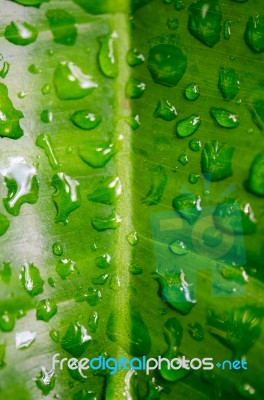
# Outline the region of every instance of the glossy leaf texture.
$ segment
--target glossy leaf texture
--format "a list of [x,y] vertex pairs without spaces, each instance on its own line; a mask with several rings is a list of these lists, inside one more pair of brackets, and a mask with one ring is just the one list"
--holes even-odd
[[[264,127],[263,68],[263,0],[234,1],[224,0],[143,1],[1,0],[0,123],[1,148],[0,161],[0,398],[8,400],[63,399],[67,400],[106,399],[160,400],[189,399],[261,399],[263,391],[263,259]],[[52,370],[52,356],[58,352],[61,358],[123,357],[213,358],[215,364],[228,360],[245,360],[249,370],[169,370],[163,365],[160,371],[121,370],[115,373],[87,370],[87,380],[79,372],[66,368]]]

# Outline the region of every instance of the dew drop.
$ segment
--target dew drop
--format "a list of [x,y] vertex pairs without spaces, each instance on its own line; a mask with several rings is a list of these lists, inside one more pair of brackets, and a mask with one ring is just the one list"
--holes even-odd
[[110,160],[114,155],[116,152],[116,150],[113,144],[108,142],[99,142],[95,141],[97,142],[87,142],[80,146],[79,150],[79,154],[82,160],[86,163],[93,168],[103,168]]
[[28,263],[23,266],[20,276],[20,279],[24,288],[30,296],[35,296],[42,293],[43,292],[43,288],[44,282],[41,277],[40,274],[39,269],[36,267],[31,263]]
[[100,67],[102,72],[106,77],[111,78],[116,78],[118,74],[117,55],[116,56],[115,45],[116,47],[115,42],[118,38],[118,34],[115,31],[110,34],[100,38],[100,49],[98,57]]
[[247,182],[248,190],[258,196],[263,197],[264,195],[264,153],[259,153],[254,159],[250,167],[248,183]]
[[38,30],[33,26],[26,22],[14,21],[12,21],[5,29],[4,35],[7,40],[12,43],[16,45],[26,46],[36,41],[36,40],[38,36]]
[[139,52],[136,48],[132,48],[134,49],[129,49],[127,53],[127,62],[130,67],[135,67],[144,63],[145,59],[144,55]]
[[112,177],[108,177],[110,178],[107,178],[102,182],[98,184],[96,188],[92,193],[88,195],[88,200],[95,202],[104,204],[111,205],[115,204],[119,196],[121,195],[122,191],[122,186],[119,178],[118,177],[114,178]]
[[0,71],[0,77],[4,79],[7,75],[9,71],[10,67],[10,64],[8,62],[4,62],[2,69]]
[[245,40],[247,44],[252,51],[256,53],[260,53],[264,52],[264,15],[261,16],[258,15],[254,16],[250,16],[248,20],[245,32]]
[[41,121],[44,123],[51,123],[53,120],[53,113],[50,111],[46,109],[42,111],[40,117],[41,117]]
[[15,109],[8,95],[8,89],[4,84],[0,83],[0,137],[5,137],[16,140],[23,136],[23,131],[20,126],[20,119],[24,117],[22,112]]
[[239,118],[237,114],[222,108],[211,107],[210,112],[211,116],[215,119],[219,126],[226,128],[231,129],[235,128],[239,126]]
[[52,181],[52,185],[56,190],[52,197],[54,203],[57,211],[57,215],[56,220],[57,222],[61,222],[65,224],[68,222],[68,218],[69,214],[76,210],[76,209],[80,207],[80,195],[79,182],[76,180],[61,172],[53,176]]
[[191,83],[185,88],[185,92],[184,93],[186,98],[191,101],[195,101],[200,95],[200,91],[198,85],[195,83]]
[[36,379],[35,381],[38,388],[42,391],[43,395],[47,395],[54,389],[56,381],[55,371],[51,370],[49,371],[45,369],[47,368],[42,367],[39,375]]
[[36,141],[36,145],[40,148],[44,149],[45,152],[48,158],[49,163],[52,169],[58,169],[58,168],[60,165],[57,160],[56,156],[53,149],[51,139],[49,135],[47,134],[40,134],[37,139]]
[[59,261],[56,267],[56,271],[60,277],[60,278],[64,280],[68,279],[71,274],[76,271],[76,263],[70,259],[63,259]]
[[62,348],[68,352],[74,357],[80,357],[86,350],[88,346],[92,339],[88,332],[86,328],[78,322],[74,322],[76,323],[71,323],[68,327],[66,332],[62,340],[61,344]]
[[76,111],[71,117],[73,124],[79,128],[86,130],[91,130],[96,128],[100,123],[101,122],[101,118],[99,114],[91,113],[90,111],[86,110],[82,110],[80,111]]
[[111,265],[111,256],[107,253],[100,256],[96,257],[96,266],[101,269],[105,269],[110,267]]
[[145,83],[144,83],[139,80],[131,77],[127,83],[125,91],[128,98],[135,99],[142,97],[145,91],[146,87]]
[[218,86],[225,100],[232,100],[238,93],[240,89],[240,83],[237,72],[232,68],[226,69],[222,67],[219,71],[219,77]]
[[54,255],[58,256],[62,256],[63,254],[63,247],[60,243],[56,242],[55,242],[52,247],[53,253]]
[[113,214],[106,218],[94,217],[91,221],[93,227],[99,232],[101,232],[110,229],[117,229],[119,226],[121,222],[121,217],[113,213]]
[[188,117],[184,119],[179,121],[176,125],[176,131],[179,138],[184,138],[190,136],[195,133],[201,124],[201,120],[200,116],[196,114],[193,114]]
[[14,329],[15,323],[15,317],[7,311],[5,311],[0,314],[0,330],[4,332],[10,332]]
[[201,160],[202,172],[206,179],[213,181],[219,181],[225,179],[233,174],[232,169],[232,157],[235,149],[228,144],[224,143],[220,143],[217,141],[212,141],[205,144],[204,148],[201,154]]
[[201,200],[198,196],[188,193],[184,194],[179,195],[173,199],[172,204],[173,208],[180,214],[182,218],[186,219],[189,223],[190,224],[194,224],[199,217],[201,212],[201,204],[200,206]]
[[154,115],[157,118],[161,118],[167,121],[171,121],[173,120],[177,117],[177,113],[176,109],[168,100],[162,99],[158,101],[158,102]]

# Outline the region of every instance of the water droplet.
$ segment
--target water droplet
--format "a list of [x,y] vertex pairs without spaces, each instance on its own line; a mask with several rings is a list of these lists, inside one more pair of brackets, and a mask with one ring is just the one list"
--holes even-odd
[[77,30],[75,26],[75,19],[70,13],[65,10],[59,9],[55,9],[46,11],[46,16],[48,20],[50,28],[53,34],[54,42],[66,45],[72,45],[76,42],[77,36]]
[[143,96],[143,95],[145,91],[146,87],[145,83],[144,83],[139,80],[131,77],[127,83],[125,91],[126,91],[126,96],[132,99],[137,99]]
[[178,18],[176,18],[170,17],[172,18],[168,18],[167,23],[168,28],[172,30],[174,30],[178,29],[179,25],[179,21]]
[[143,272],[143,268],[137,264],[136,263],[132,263],[129,267],[129,273],[133,275],[141,275]]
[[26,22],[14,21],[12,21],[5,29],[4,35],[7,40],[12,43],[16,45],[26,46],[36,41],[36,40],[38,36],[38,30],[33,26]]
[[76,209],[80,207],[80,195],[79,182],[72,178],[61,172],[53,176],[52,181],[52,185],[56,190],[52,197],[57,211],[57,215],[56,220],[58,222],[63,222],[64,224],[68,223],[68,218],[69,214],[76,210]]
[[47,83],[46,85],[45,83],[41,90],[42,94],[45,95],[49,94],[51,89],[51,86]]
[[174,6],[177,11],[180,11],[184,9],[185,7],[184,2],[183,4],[183,0],[175,0]]
[[90,315],[88,322],[88,326],[93,334],[94,333],[97,331],[99,321],[99,317],[97,312],[95,311],[93,311]]
[[189,7],[189,13],[188,28],[190,32],[195,38],[199,40],[206,45],[212,48],[220,39],[221,27],[221,23],[222,15],[220,7],[217,0],[210,1],[206,0],[198,0]]
[[132,309],[131,312],[131,323],[125,323],[123,328],[124,332],[121,336],[116,330],[116,320],[119,316],[115,313],[111,313],[107,323],[107,335],[109,339],[113,342],[117,343],[131,355],[136,357],[140,357],[148,354],[151,350],[151,340],[150,336],[149,331],[139,312]]
[[169,101],[164,99],[162,99],[158,101],[158,102],[154,115],[157,118],[161,118],[167,121],[171,121],[175,119],[177,117],[177,113],[176,108],[172,105],[171,105]]
[[51,139],[49,135],[47,134],[40,134],[37,139],[36,141],[36,145],[40,148],[44,149],[45,152],[48,158],[49,163],[53,170],[54,169],[59,169],[57,168],[61,165],[58,162],[53,149]]
[[232,234],[253,234],[256,230],[256,220],[254,216],[254,213],[249,202],[244,201],[240,201],[234,198],[227,198],[223,202],[218,204],[215,209],[214,214],[214,221],[216,226],[223,231]]
[[3,170],[3,174],[8,191],[7,197],[3,199],[4,206],[9,213],[15,216],[19,215],[21,207],[24,203],[35,204],[38,199],[38,195],[39,187],[36,175],[36,171],[34,167],[30,166],[26,163],[18,162]]
[[50,1],[48,0],[11,0],[17,3],[22,5],[29,6],[39,7],[42,3]]
[[140,65],[144,63],[145,59],[144,55],[139,52],[136,48],[135,48],[128,50],[127,55],[127,62],[130,67],[134,67]]
[[44,282],[41,277],[40,274],[39,269],[36,267],[31,263],[26,263],[22,268],[22,270],[20,276],[21,281],[23,286],[29,295],[34,296],[35,296],[42,293],[43,292],[43,288]]
[[240,384],[240,382],[237,387],[237,390],[240,396],[242,396],[243,399],[255,399],[256,390],[254,388],[251,384],[247,383]]
[[204,333],[203,328],[201,324],[197,322],[193,323],[188,324],[188,331],[190,335],[194,340],[198,341],[202,341],[204,338]]
[[88,195],[88,199],[93,202],[94,202],[111,205],[115,204],[115,203],[122,192],[122,186],[119,178],[117,177],[118,178],[108,177],[110,178],[106,178],[103,182],[98,184],[96,188],[92,193]]
[[45,299],[40,301],[37,306],[36,316],[37,320],[41,320],[47,322],[57,313],[57,306],[54,300],[49,299]]
[[206,143],[202,151],[201,156],[201,160],[202,172],[206,179],[213,181],[219,181],[228,177],[232,175],[232,157],[235,149],[228,144],[224,143],[220,143],[217,141],[212,141]]
[[63,247],[60,243],[56,242],[55,242],[52,247],[52,248],[54,255],[58,256],[62,256],[63,254]]
[[231,38],[231,21],[229,20],[225,20],[224,25],[224,37],[227,41],[228,40]]
[[240,89],[240,83],[237,72],[232,68],[226,69],[222,67],[219,71],[219,77],[218,86],[225,100],[232,100],[238,93]]
[[237,283],[245,284],[247,283],[249,279],[247,273],[243,267],[237,267],[229,266],[223,265],[225,266],[220,266],[220,273],[223,278],[227,280],[235,281]]
[[160,293],[164,302],[168,303],[171,307],[175,309],[183,315],[188,315],[196,302],[192,297],[191,288],[192,290],[192,285],[187,282],[185,278],[185,274],[183,271],[177,272],[173,271],[170,273],[169,271],[161,272],[157,270],[157,274],[156,278],[158,281],[161,289]]
[[195,83],[190,83],[185,89],[185,96],[188,100],[195,101],[200,95],[200,91],[198,85]]
[[177,240],[170,243],[169,248],[172,253],[178,255],[182,256],[188,254],[189,252],[187,248],[185,243],[180,240]]
[[59,332],[57,330],[53,329],[52,329],[49,334],[51,338],[55,343],[59,343]]
[[117,59],[115,48],[115,42],[117,38],[118,40],[118,35],[115,31],[110,34],[100,38],[100,44],[101,44],[99,53],[98,57],[100,68],[104,75],[110,78],[116,78],[118,74],[118,70]]
[[127,236],[127,240],[130,245],[133,246],[137,245],[139,240],[138,237],[137,232],[135,231],[131,231]]
[[110,267],[111,265],[111,256],[107,253],[100,256],[96,257],[96,266],[101,269],[105,269]]
[[11,332],[13,329],[15,325],[15,317],[7,311],[5,311],[0,314],[0,330],[4,332]]
[[93,284],[104,285],[108,279],[109,278],[109,274],[105,273],[106,274],[103,274],[97,277],[93,278],[92,277],[92,282]]
[[108,142],[87,142],[79,148],[79,154],[82,160],[90,166],[94,168],[103,168],[110,160],[114,155],[116,152],[116,150],[113,144]]
[[28,71],[32,74],[36,75],[40,73],[41,71],[35,64],[31,64],[28,68]]
[[173,199],[172,204],[173,208],[185,219],[191,224],[194,224],[199,217],[201,212],[201,200],[198,196],[188,193],[185,194],[182,194],[178,196]]
[[54,279],[51,277],[49,277],[47,281],[48,281],[49,286],[53,288],[56,286]]
[[9,71],[10,67],[10,64],[8,62],[4,62],[2,69],[0,71],[0,77],[2,77],[4,79],[7,75]]
[[41,371],[39,376],[37,377],[35,381],[38,388],[42,391],[43,395],[47,395],[54,389],[56,381],[55,371],[52,370],[48,371],[43,367],[41,367]]
[[250,169],[248,182],[247,184],[249,191],[257,195],[258,196],[263,197],[264,195],[264,153],[259,153],[254,159],[251,165]]
[[37,335],[35,332],[29,331],[24,331],[20,332],[16,332],[15,336],[16,349],[24,349],[30,347],[31,345],[35,340]]
[[8,284],[10,281],[12,273],[12,270],[9,262],[3,262],[3,266],[0,269],[0,277],[4,283]]
[[250,16],[248,20],[245,32],[245,40],[247,44],[252,51],[256,53],[260,53],[264,52],[264,15],[261,16],[258,15],[254,16]]
[[7,231],[10,225],[10,223],[6,216],[0,213],[0,237],[4,235]]
[[220,108],[212,107],[211,109],[210,107],[210,112],[211,116],[215,119],[219,126],[226,128],[231,129],[238,127],[239,123],[238,115],[237,114],[227,110]]
[[104,231],[108,229],[117,229],[119,226],[122,220],[120,216],[119,216],[114,213],[112,213],[109,217],[105,218],[96,217],[92,218],[91,223],[92,221],[92,226],[99,232]]
[[198,139],[193,139],[189,141],[189,146],[190,150],[194,151],[195,152],[199,152],[201,149],[201,141]]
[[256,125],[261,131],[264,131],[264,100],[260,99],[257,99],[252,102],[254,103],[249,103],[248,106],[251,112],[253,121]]
[[168,86],[176,86],[179,81],[180,81],[186,70],[187,64],[187,58],[185,53],[178,47],[172,44],[159,44],[150,49],[148,60],[148,68],[154,81],[161,84]]
[[62,340],[61,345],[64,350],[68,351],[71,355],[75,357],[79,357],[86,351],[87,347],[91,341],[92,338],[88,333],[85,327],[78,322],[76,322],[69,325],[65,335]]
[[201,120],[200,116],[196,114],[193,114],[188,117],[179,121],[176,125],[176,130],[178,137],[182,138],[190,136],[195,133],[201,124]]
[[73,63],[69,61],[62,61],[57,67],[54,74],[54,82],[56,90],[58,97],[62,100],[69,100],[80,99],[92,93],[94,89],[98,87],[97,83],[93,81],[93,78],[89,75],[85,75],[79,67]]
[[127,121],[129,125],[133,130],[137,130],[140,126],[140,121],[139,116],[138,114],[134,114],[136,115],[132,115],[129,119],[128,117]]
[[101,120],[101,118],[99,114],[92,113],[87,110],[83,110],[79,111],[76,111],[71,117],[72,122],[79,128],[86,130],[91,130],[95,128],[100,124]]
[[189,177],[189,183],[192,184],[196,184],[198,182],[200,175],[194,174],[190,174]]
[[56,267],[56,271],[61,278],[61,279],[65,280],[68,279],[71,274],[76,271],[76,263],[70,259],[63,259],[59,261]]
[[53,119],[53,113],[50,111],[46,109],[42,111],[40,117],[41,117],[41,121],[44,123],[51,123]]
[[27,93],[23,91],[19,91],[21,92],[18,92],[17,97],[20,99],[24,99],[27,95]]
[[11,139],[15,139],[16,140],[23,136],[23,131],[21,128],[19,123],[20,119],[24,117],[22,112],[14,108],[12,103],[8,95],[8,89],[4,84],[0,83],[0,137],[7,137]]
[[184,153],[182,154],[178,157],[178,160],[182,166],[186,166],[188,163],[188,158],[187,154]]
[[142,198],[142,202],[145,203],[150,206],[158,204],[161,200],[167,181],[167,176],[165,172],[164,167],[159,165],[157,165],[150,169],[151,177],[151,183],[150,188],[149,190],[144,198]]

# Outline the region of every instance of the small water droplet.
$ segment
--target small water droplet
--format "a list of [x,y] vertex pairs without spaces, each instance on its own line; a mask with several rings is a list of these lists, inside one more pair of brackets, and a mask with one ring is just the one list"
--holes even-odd
[[10,67],[10,64],[8,62],[4,62],[2,69],[0,71],[0,77],[2,77],[4,79],[7,75],[9,71]]
[[41,320],[47,322],[57,313],[57,306],[54,300],[49,299],[45,299],[40,301],[37,306],[36,316],[37,320]]
[[128,50],[127,55],[127,62],[130,67],[134,67],[140,65],[144,63],[145,59],[144,55],[139,52],[136,48],[135,48]]
[[76,210],[76,209],[80,207],[80,195],[79,182],[76,180],[61,172],[53,176],[52,181],[52,185],[56,190],[52,197],[54,203],[56,207],[57,213],[56,221],[59,222],[67,223],[69,214]]
[[230,68],[226,69],[222,67],[219,71],[219,77],[218,86],[225,100],[232,100],[238,93],[240,89],[240,83],[237,72],[232,68]]
[[32,64],[28,67],[28,71],[32,74],[36,75],[40,73],[41,72],[40,68],[35,65],[36,64]]
[[129,125],[133,130],[137,130],[140,126],[140,119],[138,114],[134,114],[136,115],[132,115],[129,119],[128,117],[127,121]]
[[96,266],[101,269],[105,269],[110,267],[111,265],[111,256],[107,253],[97,257],[95,261],[96,261]]
[[185,96],[188,100],[195,101],[200,95],[200,91],[198,85],[195,83],[190,83],[185,89]]
[[16,45],[26,46],[36,41],[36,40],[38,36],[38,30],[33,26],[26,22],[14,21],[12,21],[5,29],[4,35],[7,40],[12,43]]
[[4,84],[0,83],[0,137],[7,137],[16,140],[23,136],[23,131],[20,126],[20,119],[24,117],[23,113],[20,111],[15,109],[8,95],[8,89]]
[[201,145],[202,147],[201,141],[198,139],[193,139],[189,141],[189,146],[190,150],[194,151],[195,152],[199,152],[201,149]]
[[110,229],[117,229],[119,226],[122,220],[120,216],[115,214],[116,213],[112,213],[109,217],[105,218],[96,217],[92,218],[91,222],[93,227],[99,232],[104,231]]
[[3,262],[3,266],[0,269],[0,277],[4,283],[8,284],[10,281],[12,273],[12,269],[11,268],[10,262]]
[[194,174],[190,174],[189,177],[189,183],[194,184],[196,184],[198,182],[200,175]]
[[188,157],[186,153],[181,154],[178,158],[178,160],[182,166],[186,166],[188,163]]
[[201,120],[200,116],[196,114],[193,114],[188,117],[179,121],[176,125],[176,131],[179,138],[184,138],[190,136],[195,133],[201,124]]
[[206,179],[213,181],[219,181],[228,177],[232,175],[232,157],[235,149],[228,144],[224,143],[220,143],[217,141],[212,141],[206,143],[202,151],[201,156],[201,160],[202,172]]
[[42,111],[40,115],[41,119],[42,122],[45,123],[51,123],[53,119],[53,113],[50,111],[46,109]]
[[86,130],[90,130],[94,129],[100,124],[101,120],[101,118],[99,114],[92,113],[87,110],[82,110],[80,111],[76,111],[71,117],[71,119],[75,126],[82,129]]
[[78,322],[74,322],[76,323],[71,323],[68,327],[66,332],[62,340],[61,345],[64,350],[68,351],[71,355],[75,357],[79,357],[86,351],[87,347],[91,341],[91,337],[88,333],[86,328]]
[[52,370],[48,371],[43,367],[41,367],[41,371],[39,375],[35,380],[37,387],[42,391],[43,395],[47,395],[54,389],[56,381],[55,371]]
[[169,248],[172,253],[178,255],[182,256],[188,254],[189,251],[188,250],[185,243],[184,242],[180,240],[177,240],[170,243]]
[[245,40],[247,44],[252,51],[256,53],[260,53],[264,52],[264,15],[261,16],[258,15],[254,16],[250,16],[247,23],[245,34]]
[[150,171],[151,175],[151,181],[150,188],[147,193],[146,196],[142,198],[142,202],[147,204],[148,205],[152,206],[158,204],[161,200],[167,181],[167,175],[166,175],[164,167],[160,165],[155,165],[157,166],[152,167]]
[[251,164],[249,173],[249,177],[247,185],[249,191],[257,195],[258,196],[263,197],[264,195],[264,151],[263,153],[259,153],[254,159]]
[[10,225],[10,223],[7,217],[4,215],[0,213],[0,236],[3,236],[7,231]]
[[58,256],[62,256],[63,254],[63,247],[60,243],[56,242],[55,242],[52,247],[53,253],[54,255]]
[[136,263],[132,263],[129,267],[129,273],[133,275],[141,275],[143,272],[143,268],[137,264]]
[[116,150],[113,144],[108,142],[99,142],[95,141],[97,142],[87,142],[81,146],[80,146],[79,150],[79,154],[82,160],[90,166],[94,168],[103,168],[110,160],[114,155],[116,152]]
[[95,311],[93,311],[90,316],[88,321],[88,325],[92,333],[95,333],[97,330],[99,321],[99,317],[97,312]]
[[56,156],[53,149],[51,139],[49,135],[47,134],[40,134],[37,139],[36,141],[36,145],[40,148],[44,149],[45,152],[48,158],[49,163],[53,170],[54,169],[58,169],[58,168],[60,165],[57,160]]
[[232,112],[222,108],[211,107],[210,112],[211,116],[215,119],[219,126],[226,128],[231,129],[235,128],[239,126],[239,118],[237,114],[237,113]]
[[31,263],[26,263],[22,268],[22,270],[20,276],[21,281],[23,286],[27,292],[30,296],[35,296],[42,293],[43,292],[43,288],[44,282],[41,277],[40,274],[39,269],[36,267]]
[[127,240],[130,245],[133,246],[137,245],[139,240],[138,237],[137,232],[135,231],[131,231],[127,236]]
[[11,332],[13,329],[15,325],[15,319],[14,315],[13,315],[7,311],[5,311],[0,314],[0,330],[4,332]]
[[94,202],[111,205],[115,204],[119,196],[121,195],[122,191],[122,186],[119,178],[118,177],[114,178],[112,177],[108,177],[110,178],[107,178],[102,182],[98,184],[96,188],[92,193],[88,195],[88,199],[93,202]]
[[178,29],[179,25],[179,21],[178,18],[176,18],[170,17],[169,19],[168,17],[167,24],[168,28],[172,30],[174,30]]
[[109,277],[109,274],[105,273],[106,274],[103,274],[97,277],[92,278],[92,283],[98,285],[104,285],[107,281]]
[[180,11],[184,9],[185,7],[183,0],[175,0],[174,6],[177,11]]
[[201,200],[198,196],[188,193],[185,194],[182,194],[177,196],[173,199],[172,204],[173,208],[185,219],[191,224],[194,224],[199,217],[201,212]]
[[167,121],[171,121],[173,120],[177,117],[177,113],[176,109],[168,100],[162,99],[158,101],[158,102],[154,115],[157,118],[161,118]]
[[47,83],[46,85],[45,83],[41,90],[42,94],[45,95],[49,94],[51,89],[51,88],[50,84]]
[[65,280],[68,279],[71,274],[76,271],[76,263],[70,259],[63,259],[59,261],[56,267],[56,271],[61,278],[61,279]]
[[118,74],[117,57],[115,49],[115,42],[118,38],[118,34],[115,31],[110,34],[100,38],[100,44],[101,44],[99,53],[98,58],[100,67],[103,74],[109,78],[116,78]]
[[137,99],[143,96],[144,93],[146,89],[146,87],[145,83],[144,83],[139,80],[131,77],[127,83],[125,91],[126,91],[126,96],[132,99]]
[[225,20],[224,25],[224,37],[227,41],[228,40],[231,38],[231,20]]
[[53,329],[52,329],[49,334],[51,338],[55,343],[59,343],[59,332],[57,330]]

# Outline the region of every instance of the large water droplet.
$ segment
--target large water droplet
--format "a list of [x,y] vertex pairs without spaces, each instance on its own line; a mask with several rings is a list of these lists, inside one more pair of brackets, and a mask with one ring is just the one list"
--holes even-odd
[[55,205],[57,210],[57,214],[56,221],[59,222],[67,223],[69,214],[75,210],[80,207],[80,197],[79,182],[72,178],[61,172],[53,176],[52,181],[52,185],[57,190],[53,195],[53,201]]
[[43,288],[44,282],[41,277],[40,274],[39,269],[36,267],[31,263],[28,263],[23,266],[20,276],[21,281],[23,286],[29,295],[34,296],[35,296],[42,293],[43,292]]
[[222,15],[220,7],[217,0],[198,0],[197,2],[192,4],[189,8],[189,14],[188,27],[191,34],[207,46],[212,47],[220,40],[221,27],[221,23]]
[[5,29],[4,35],[7,40],[12,43],[16,45],[26,46],[36,41],[36,40],[38,36],[38,30],[33,26],[26,22],[14,21],[12,21]]
[[37,320],[41,320],[47,322],[57,313],[57,306],[54,300],[48,299],[44,299],[39,302],[37,306],[36,316]]
[[225,100],[231,100],[238,94],[240,87],[240,83],[237,72],[232,68],[230,68],[226,69],[222,67],[219,71],[219,77],[218,86]]
[[187,65],[187,58],[185,53],[178,47],[172,44],[159,44],[150,49],[148,60],[148,68],[154,81],[161,84],[168,86],[176,86],[181,79],[185,72]]
[[246,28],[245,35],[245,40],[247,44],[253,52],[258,53],[260,53],[264,52],[264,15],[261,16],[258,15],[249,17]]
[[201,161],[202,171],[206,179],[213,181],[219,181],[228,177],[232,175],[232,157],[235,149],[228,144],[224,143],[220,143],[217,141],[212,141],[205,144],[204,148],[201,154]]
[[3,199],[4,206],[9,213],[15,216],[19,215],[21,207],[25,203],[34,204],[37,202],[38,198],[39,187],[36,175],[36,171],[35,168],[23,162],[17,162],[12,165],[3,171],[5,181],[8,191],[7,197]]
[[228,128],[230,129],[238,127],[239,123],[239,119],[237,114],[227,110],[220,108],[212,107],[210,110],[210,114],[221,127]]
[[59,9],[54,9],[46,11],[46,16],[48,20],[50,27],[54,37],[54,41],[61,44],[68,45],[72,45],[76,42],[77,36],[77,30],[75,26],[75,19],[70,13],[65,10]]
[[185,219],[191,224],[194,224],[199,217],[201,212],[201,201],[200,197],[197,196],[189,193],[185,194],[182,194],[178,196],[173,199],[172,204],[173,208]]
[[72,356],[76,357],[80,357],[86,350],[92,338],[91,337],[88,333],[86,328],[78,322],[76,322],[69,325],[65,335],[62,340],[61,345],[63,349],[69,352]]
[[104,75],[110,78],[116,78],[118,74],[118,67],[116,57],[117,59],[115,48],[115,40],[118,39],[118,34],[114,30],[114,32],[99,39],[101,44],[99,54],[98,56],[100,68]]
[[4,84],[0,83],[0,137],[7,137],[11,139],[18,139],[23,135],[23,131],[20,126],[19,120],[24,117],[22,112],[14,108],[12,103],[8,95],[8,89]]
[[40,374],[36,379],[35,381],[37,386],[42,392],[44,396],[46,396],[54,389],[56,381],[55,371],[51,370],[49,371],[45,369],[47,368],[42,367],[41,370]]
[[79,67],[72,62],[68,61],[62,61],[57,67],[54,74],[54,82],[58,97],[62,100],[80,99],[92,93],[98,86],[97,84],[90,75],[85,75]]

